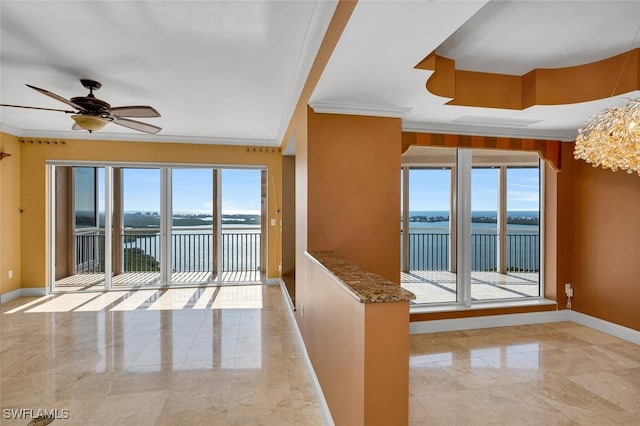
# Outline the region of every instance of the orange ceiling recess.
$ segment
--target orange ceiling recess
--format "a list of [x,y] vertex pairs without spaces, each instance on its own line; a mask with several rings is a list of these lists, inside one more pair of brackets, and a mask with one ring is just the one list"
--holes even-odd
[[522,110],[534,105],[558,105],[578,103],[602,99],[626,93],[640,89],[640,49],[637,48],[612,57],[591,63],[562,68],[545,68],[535,69],[523,75],[498,74],[456,69],[455,60],[444,57],[432,52],[414,67],[418,69],[434,71],[426,83],[427,90],[435,95],[451,99],[446,105],[453,105]]
[[446,147],[453,148],[469,148],[492,149],[523,151],[529,151],[536,152],[556,171],[560,171],[561,167],[561,146],[562,142],[557,140],[542,140],[498,137],[474,136],[447,134],[442,134],[402,132],[402,153],[404,153],[412,146]]

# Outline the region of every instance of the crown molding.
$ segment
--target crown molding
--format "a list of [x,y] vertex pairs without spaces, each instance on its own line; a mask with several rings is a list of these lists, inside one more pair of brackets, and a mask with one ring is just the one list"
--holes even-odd
[[310,17],[302,45],[300,49],[295,71],[288,92],[287,97],[279,125],[276,139],[281,142],[285,136],[286,132],[304,88],[306,82],[309,77],[315,59],[321,47],[323,40],[339,2],[335,0],[329,0],[327,1],[315,2]]
[[21,136],[21,129],[18,128],[13,126],[8,125],[4,123],[0,123],[0,132],[6,133],[15,136]]
[[80,131],[55,131],[27,130],[19,129],[15,127],[0,123],[0,131],[19,137],[30,138],[64,139],[69,140],[92,140],[115,141],[138,142],[175,143],[246,146],[280,147],[275,139],[230,138],[216,137],[184,136],[167,135],[125,134],[102,132],[97,132],[91,133]]
[[447,134],[493,137],[506,137],[527,139],[550,140],[559,140],[565,142],[574,142],[578,130],[569,129],[553,130],[510,128],[495,126],[464,125],[445,123],[411,122],[402,122],[402,130],[408,132]]
[[412,108],[383,105],[355,104],[351,104],[335,102],[318,102],[314,101],[309,103],[310,107],[317,113],[331,113],[338,114],[359,115],[384,117],[401,118],[405,116]]
[[[121,134],[101,132],[90,134],[85,132],[57,131],[23,130],[0,122],[0,131],[17,137],[36,138],[47,138],[73,140],[95,140],[141,142],[202,144],[221,145],[252,146],[280,147],[275,139],[228,138],[216,137],[202,137],[186,136]],[[495,126],[478,126],[441,123],[415,122],[402,122],[402,131],[411,132],[496,137],[507,137],[548,140],[558,140],[566,142],[571,142],[575,140],[577,130],[539,130],[507,128]],[[321,106],[317,109],[312,106],[315,112],[326,113],[391,117],[398,117],[381,108],[370,110],[356,109],[326,110]]]

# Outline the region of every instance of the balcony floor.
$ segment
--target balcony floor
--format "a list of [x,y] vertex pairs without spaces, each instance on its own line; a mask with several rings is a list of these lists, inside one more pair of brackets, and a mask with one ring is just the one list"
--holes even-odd
[[[495,272],[471,272],[471,291],[472,301],[485,300],[506,299],[539,296],[539,273],[514,273],[502,274]],[[456,274],[445,271],[410,271],[401,273],[401,286],[417,295],[413,303],[417,304],[428,303],[456,302]]]
[[[56,281],[55,286],[56,290],[65,291],[87,291],[85,290],[97,291],[104,290],[104,273],[88,273],[73,275]],[[112,289],[122,289],[148,287],[160,287],[160,272],[126,272],[121,274],[114,276],[112,280]],[[217,277],[211,272],[175,272],[171,274],[171,286],[218,285]],[[230,284],[261,283],[260,271],[228,271],[222,273],[222,284]]]

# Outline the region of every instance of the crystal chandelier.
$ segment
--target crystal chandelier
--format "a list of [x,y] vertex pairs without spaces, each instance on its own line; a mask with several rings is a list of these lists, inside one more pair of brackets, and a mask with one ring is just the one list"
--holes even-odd
[[636,172],[640,177],[640,99],[628,101],[626,106],[606,109],[586,122],[584,127],[578,130],[574,151],[574,158],[583,160],[595,167],[600,167],[614,171],[625,170],[630,174]]
[[[626,106],[609,108],[604,110],[597,115],[587,120],[582,128],[578,129],[574,150],[574,158],[583,160],[595,167],[600,167],[614,171],[623,170],[630,174],[636,172],[640,177],[640,98],[628,102]],[[640,33],[640,25],[639,25],[612,90],[611,97],[615,94],[632,49]]]

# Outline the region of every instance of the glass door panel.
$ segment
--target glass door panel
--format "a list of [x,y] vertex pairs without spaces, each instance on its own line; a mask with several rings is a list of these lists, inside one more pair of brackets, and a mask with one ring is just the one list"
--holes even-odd
[[253,169],[224,169],[220,171],[221,181],[221,249],[220,280],[227,283],[240,282],[261,282],[261,268],[263,259],[262,246],[262,187],[261,170]]
[[172,172],[171,253],[171,284],[193,285],[210,283],[214,281],[216,260],[216,239],[214,231],[216,222],[215,210],[216,206],[214,188],[214,171],[210,169],[181,169],[173,168]]
[[455,260],[452,255],[452,234],[451,189],[452,167],[429,168],[425,167],[410,167],[408,175],[408,210],[408,241],[405,241],[407,258],[403,260],[402,286],[416,294],[416,303],[456,302],[457,298],[456,283]]
[[65,166],[55,166],[53,170],[55,207],[54,216],[54,281],[51,289],[61,291],[94,290],[105,290],[105,239],[104,216],[104,168]]
[[540,297],[540,171],[539,167],[507,167],[507,188],[506,192],[507,213],[506,274],[512,277],[513,283],[510,288],[524,296]]
[[157,286],[161,284],[160,272],[161,264],[161,186],[160,182],[161,176],[160,169],[154,168],[122,168],[122,227],[121,231],[122,246],[119,254],[122,266],[120,271],[115,271],[112,288],[140,286]]
[[497,254],[498,246],[499,177],[500,169],[495,167],[473,167],[471,171],[471,267],[471,300],[494,299],[499,292],[495,289],[497,280],[498,260]]

